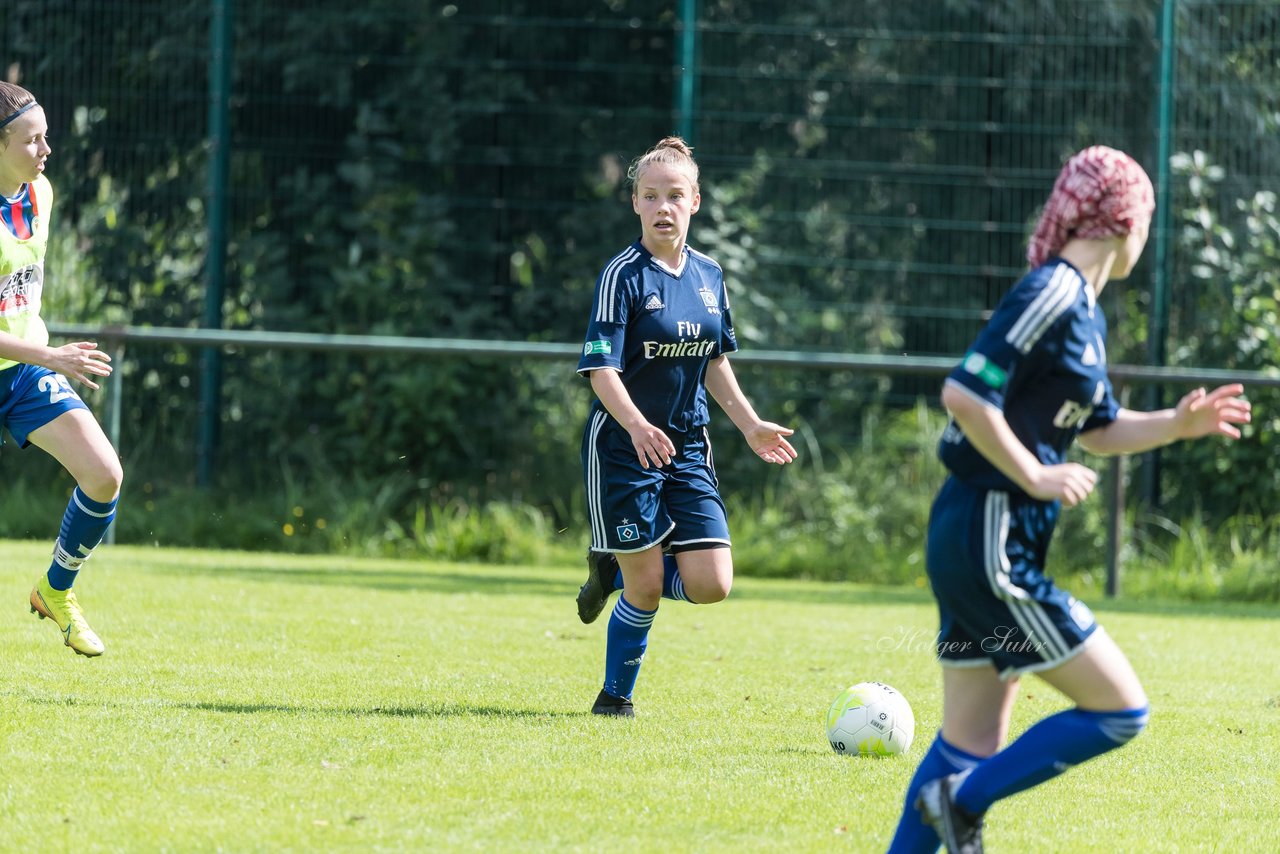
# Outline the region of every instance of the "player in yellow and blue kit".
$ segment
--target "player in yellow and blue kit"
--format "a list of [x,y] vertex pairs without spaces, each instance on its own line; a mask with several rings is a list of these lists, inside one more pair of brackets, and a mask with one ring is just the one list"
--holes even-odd
[[578,372],[589,377],[596,396],[584,434],[582,452],[591,534],[588,580],[578,593],[578,613],[583,622],[594,622],[614,590],[623,589],[609,621],[604,685],[591,711],[596,714],[632,717],[631,697],[660,597],[705,604],[725,599],[732,583],[730,537],[706,428],[709,421],[708,390],[763,461],[789,464],[797,455],[786,437],[793,431],[758,417],[740,389],[726,355],[737,349],[723,273],[716,261],[686,245],[689,224],[700,203],[697,165],[683,140],[669,136],[636,161],[630,169],[633,207],[641,221],[642,237],[610,261],[600,273]]
[[[982,815],[994,802],[1048,780],[1073,766],[1127,743],[1145,727],[1149,711],[1145,692],[1126,657],[1083,605],[1044,574],[1046,553],[1061,508],[1084,501],[1096,484],[1095,472],[1065,458],[1076,438],[1088,452],[1106,454],[1142,452],[1181,439],[1217,434],[1237,439],[1251,412],[1239,385],[1190,392],[1172,409],[1148,413],[1125,410],[1115,400],[1106,370],[1106,320],[1096,299],[1110,279],[1126,279],[1144,248],[1153,208],[1153,191],[1144,170],[1123,152],[1096,145],[1077,154],[1064,165],[1027,252],[1032,268],[1001,301],[967,355],[946,380],[941,397],[953,418],[940,443],[940,456],[950,473],[931,509],[927,545],[927,571],[940,613],[938,656],[943,669],[943,727],[912,778],[890,852],[933,852],[944,842],[950,852],[981,852]],[[1041,720],[1003,750],[1020,675],[1033,672],[1075,703],[1074,707]]]
[[53,202],[52,188],[43,173],[50,151],[45,113],[27,89],[0,81],[0,422],[22,448],[32,443],[55,457],[77,481],[65,511],[49,570],[38,579],[29,597],[31,611],[58,624],[64,643],[83,656],[98,656],[105,646],[86,621],[72,587],[79,570],[113,521],[123,472],[117,455],[92,414],[68,382],[68,377],[96,389],[94,378],[110,376],[109,357],[90,342],[76,342],[57,347],[48,346],[48,333],[40,317],[45,252]]

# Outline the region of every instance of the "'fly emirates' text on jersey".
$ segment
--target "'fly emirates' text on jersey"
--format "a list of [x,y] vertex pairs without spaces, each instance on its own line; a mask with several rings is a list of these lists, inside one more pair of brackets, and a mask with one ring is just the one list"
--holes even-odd
[[[722,270],[711,257],[686,247],[680,269],[673,270],[655,258],[637,241],[610,261],[599,276],[578,372],[583,375],[601,368],[617,369],[633,402],[649,422],[673,437],[705,426],[709,420],[704,381],[708,361],[737,350]],[[604,408],[597,399],[592,410]]]
[[[1113,423],[1119,410],[1106,370],[1106,322],[1092,287],[1070,263],[1056,257],[1028,273],[1006,294],[964,360],[950,374],[946,380],[987,405],[1000,409],[1018,439],[1046,466],[1064,462],[1068,448],[1078,434]],[[939,458],[954,475],[975,487],[1026,494],[974,448],[953,420],[945,431],[939,447]]]

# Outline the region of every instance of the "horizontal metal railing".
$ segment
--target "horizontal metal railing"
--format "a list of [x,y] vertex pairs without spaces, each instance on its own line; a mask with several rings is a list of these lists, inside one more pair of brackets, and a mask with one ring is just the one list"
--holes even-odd
[[[211,348],[289,349],[334,352],[469,358],[504,358],[517,357],[545,360],[575,360],[580,345],[552,342],[529,342],[263,331],[69,324],[49,324],[50,334],[60,337],[95,341],[114,358],[129,342]],[[734,353],[734,363],[820,370],[851,370],[874,374],[943,376],[953,368],[959,357],[948,357],[763,350]],[[1216,385],[1239,382],[1248,387],[1280,387],[1280,373],[1199,368],[1153,367],[1111,364],[1109,372],[1121,400],[1127,387],[1155,385]],[[1124,456],[1115,456],[1108,461],[1108,546],[1106,558],[1108,596],[1119,592],[1124,531]],[[119,447],[122,382],[107,383],[105,428],[114,446]]]

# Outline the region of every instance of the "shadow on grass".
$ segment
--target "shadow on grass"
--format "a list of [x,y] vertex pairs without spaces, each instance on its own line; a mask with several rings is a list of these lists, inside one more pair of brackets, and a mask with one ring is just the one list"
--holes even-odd
[[[353,570],[345,567],[325,565],[308,568],[285,568],[267,566],[203,566],[159,567],[156,571],[171,575],[187,577],[197,575],[222,579],[237,578],[253,582],[357,587],[364,589],[435,592],[450,594],[476,593],[501,595],[574,596],[580,581],[576,574],[565,573],[562,581],[548,577],[542,568],[527,575],[510,572],[510,567],[477,565],[474,572],[378,568]],[[842,604],[857,605],[932,604],[929,591],[910,587],[875,586],[745,577],[738,579],[730,601],[773,601],[800,604]]]
[[1094,610],[1101,613],[1119,613],[1157,616],[1278,620],[1280,616],[1280,606],[1257,603],[1239,602],[1203,602],[1161,599],[1108,599],[1103,595],[1087,598],[1086,603]]
[[798,747],[790,746],[779,748],[776,752],[783,755],[799,756],[810,757],[835,755],[833,750],[828,747]]
[[[202,566],[160,567],[155,571],[178,576],[198,575],[221,578],[239,578],[250,582],[340,586],[393,591],[416,591],[456,594],[574,596],[579,582],[577,574],[564,574],[563,581],[549,577],[542,568],[528,574],[512,573],[509,566],[476,565],[475,572],[376,568],[356,571],[342,566],[323,565],[309,568],[283,568],[276,566]],[[930,590],[918,587],[810,581],[739,576],[730,600],[823,605],[924,605],[932,607],[934,603]],[[1081,596],[1088,605],[1101,613],[1125,613],[1187,617],[1280,619],[1280,605],[1261,603],[1123,598],[1111,600],[1097,592]]]
[[284,569],[269,566],[257,567],[234,566],[230,567],[200,567],[160,568],[159,572],[179,576],[202,575],[222,579],[237,578],[253,582],[357,587],[363,589],[435,592],[453,594],[481,593],[489,595],[530,595],[571,596],[576,593],[577,584],[567,575],[562,583],[540,575],[499,574],[489,569],[478,569],[475,573],[377,569],[353,571],[343,568]]
[[[434,703],[404,706],[398,705],[359,707],[335,707],[273,703],[198,702],[179,702],[156,700],[153,705],[162,708],[173,708],[246,715],[267,713],[300,714],[341,717],[446,718],[457,717],[531,719],[587,717],[587,712],[444,703]],[[23,701],[39,705],[119,708],[128,704],[100,700],[71,697],[50,698],[46,697],[22,696]]]
[[461,717],[527,719],[585,717],[587,712],[540,709],[525,709],[482,705],[476,706],[443,703],[405,706],[344,707],[300,706],[284,704],[234,703],[216,702],[195,702],[191,703],[172,703],[174,707],[231,714],[279,713],[361,717],[366,716],[378,716],[400,718],[438,718]]
[[[935,602],[930,589],[911,586],[872,585],[861,583],[813,582],[770,579],[764,584],[755,583],[764,579],[740,578],[732,593],[731,600],[848,605],[924,605],[934,608]],[[1102,614],[1113,613],[1194,618],[1231,618],[1273,620],[1280,619],[1280,605],[1270,603],[1125,597],[1108,599],[1100,591],[1079,596],[1093,609]],[[1061,585],[1069,592],[1073,592],[1071,583]]]
[[932,605],[934,600],[928,591],[912,587],[870,586],[854,583],[844,585],[828,582],[780,581],[770,579],[768,583],[758,583],[759,579],[747,578],[736,580],[730,601],[773,601],[797,604],[848,605]]

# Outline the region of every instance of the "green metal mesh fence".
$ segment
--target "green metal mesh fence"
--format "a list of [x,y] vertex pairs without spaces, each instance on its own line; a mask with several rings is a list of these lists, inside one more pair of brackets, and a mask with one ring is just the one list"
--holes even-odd
[[[624,181],[625,164],[664,134],[682,130],[696,144],[706,196],[691,237],[728,271],[746,347],[956,356],[1023,265],[1024,236],[1064,157],[1085,144],[1102,142],[1131,151],[1156,177],[1163,133],[1169,153],[1200,151],[1221,170],[1211,208],[1226,223],[1242,220],[1236,200],[1280,185],[1280,7],[1270,0],[1179,0],[1167,40],[1160,5],[1130,0],[950,0],[925,3],[731,0],[479,0],[464,2],[279,3],[7,0],[0,9],[0,73],[30,87],[49,105],[64,244],[56,249],[65,287],[48,306],[66,320],[198,325],[203,312],[209,116],[210,24],[217,9],[232,15],[230,223],[224,324],[234,327],[572,341],[581,334],[598,266],[636,235]],[[395,368],[296,355],[228,358],[223,402],[224,466],[240,465],[233,448],[262,447],[299,424],[336,443],[355,416],[334,417],[333,395],[296,377],[354,377],[366,394],[356,409],[397,393]],[[1151,247],[1128,288],[1107,290],[1108,311],[1132,322],[1116,325],[1113,360],[1147,361],[1144,316],[1168,301],[1170,341],[1179,341],[1204,319],[1204,292],[1225,284],[1193,275],[1199,261],[1180,237],[1184,211],[1196,203],[1185,170],[1169,176],[1170,237],[1161,258]],[[130,353],[127,421],[152,455],[181,471],[195,430],[196,359],[181,349],[151,348]],[[826,376],[765,391],[798,395],[794,411],[815,418],[836,400],[933,393],[933,380]],[[453,448],[486,470],[501,463],[506,433],[459,435]],[[1153,284],[1167,272],[1166,298]],[[1164,74],[1162,48],[1176,60]]]

